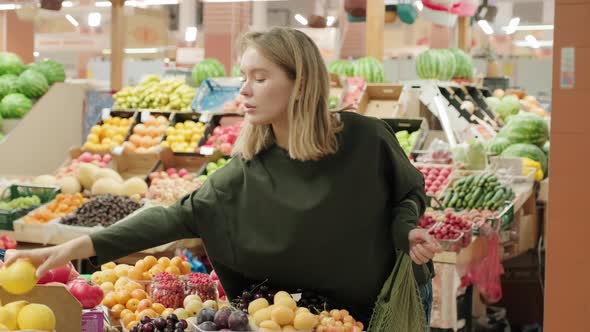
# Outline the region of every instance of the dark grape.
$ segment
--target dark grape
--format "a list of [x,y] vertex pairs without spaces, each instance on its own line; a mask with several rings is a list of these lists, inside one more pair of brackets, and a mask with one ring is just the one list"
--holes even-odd
[[177,318],[176,314],[172,313],[168,315],[167,320],[176,323],[178,322],[178,316]]
[[255,300],[256,299],[264,298],[266,297],[262,294],[258,293],[254,295]]
[[145,325],[145,324],[153,322],[152,321],[152,319],[148,316],[144,316],[141,320],[140,322]]
[[245,290],[242,294],[242,299],[246,301],[251,300],[253,296],[252,295],[250,292],[246,291]]
[[265,294],[266,294],[271,290],[267,287],[269,286],[264,285],[260,287],[259,292]]
[[181,327],[184,329],[188,328],[188,324],[186,320],[182,319],[183,320],[180,320],[178,324],[181,324]]

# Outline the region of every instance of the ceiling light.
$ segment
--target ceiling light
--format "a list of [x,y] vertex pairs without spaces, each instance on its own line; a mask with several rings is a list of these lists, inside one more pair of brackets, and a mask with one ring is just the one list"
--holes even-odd
[[528,43],[530,47],[536,49],[540,48],[540,45],[537,39],[532,35],[527,35],[525,38],[525,39]]
[[96,7],[111,7],[112,5],[110,1],[96,1],[95,4]]
[[515,30],[518,31],[535,31],[552,30],[554,29],[554,25],[519,25],[521,26],[517,26]]
[[423,3],[421,2],[423,1],[415,1],[414,4],[419,11],[422,11],[424,7]]
[[334,16],[327,16],[326,23],[327,26],[330,27],[335,23],[336,19]]
[[197,37],[197,31],[198,33],[197,27],[193,27],[187,27],[185,31],[185,41],[189,42],[193,42],[196,41]]
[[65,8],[69,8],[73,7],[73,3],[70,1],[63,1],[62,3],[62,7]]
[[15,4],[0,4],[0,10],[15,10],[20,6],[18,6]]
[[78,27],[79,26],[79,22],[71,15],[70,14],[66,14],[65,17],[74,27]]
[[516,30],[520,22],[520,18],[518,17],[514,17],[516,18],[512,18],[507,26],[502,29],[507,33],[505,34],[513,34]]
[[201,0],[201,2],[210,3],[223,3],[242,2],[259,2],[284,1],[288,1],[286,0]]
[[[553,40],[537,40],[538,46],[541,47],[552,47],[553,45]],[[525,40],[518,40],[513,42],[513,45],[520,47],[530,47],[531,45],[529,41]]]
[[36,52],[33,52],[34,57],[39,57],[39,52],[35,51]]
[[[124,53],[129,54],[153,54],[158,53],[161,51],[157,48],[126,48],[125,50],[124,48]],[[102,53],[106,55],[108,55],[112,53],[113,52],[109,49],[103,49]]]
[[295,16],[295,20],[301,24],[304,25],[308,25],[308,20],[300,14],[296,14]]
[[490,35],[494,33],[494,31],[492,27],[490,25],[487,20],[480,20],[479,19],[478,24],[485,34]]
[[100,26],[101,22],[101,14],[97,12],[92,12],[88,14],[88,25],[91,27],[96,27]]

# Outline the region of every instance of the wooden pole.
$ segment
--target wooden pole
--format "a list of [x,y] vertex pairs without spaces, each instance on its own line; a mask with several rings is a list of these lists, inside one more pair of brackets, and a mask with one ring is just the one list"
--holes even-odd
[[377,58],[379,60],[383,60],[384,50],[384,35],[385,13],[385,5],[384,0],[367,0],[366,23],[366,47],[367,55]]
[[458,22],[458,48],[459,48],[468,53],[469,53],[471,46],[471,34],[470,17],[459,17]]
[[111,26],[111,90],[121,90],[123,83],[123,71],[124,55],[125,33],[124,10],[124,0],[111,0],[112,4],[111,11],[111,17],[112,21]]

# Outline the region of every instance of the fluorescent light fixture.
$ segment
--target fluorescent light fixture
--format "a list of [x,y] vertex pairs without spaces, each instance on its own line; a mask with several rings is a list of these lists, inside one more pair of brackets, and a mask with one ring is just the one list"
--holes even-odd
[[487,20],[480,20],[479,19],[478,24],[485,34],[490,35],[494,33],[494,31],[490,24],[489,24]]
[[288,1],[286,0],[201,0],[201,2],[206,3],[224,3],[243,2],[259,2],[284,1]]
[[[541,47],[552,47],[553,45],[553,40],[537,40],[538,46]],[[532,45],[526,40],[518,40],[513,42],[513,45],[520,47],[529,47]]]
[[530,47],[536,49],[540,48],[540,45],[537,39],[532,35],[527,35],[525,38],[525,39],[528,43]]
[[185,41],[189,42],[193,42],[196,41],[197,37],[197,31],[198,33],[197,27],[191,26],[193,27],[187,27],[185,31]]
[[414,4],[419,11],[422,11],[424,7],[423,3],[421,2],[423,1],[415,1]]
[[88,14],[88,25],[91,27],[96,27],[100,26],[101,22],[101,14],[97,12],[92,12]]
[[96,1],[95,4],[96,7],[111,7],[112,5],[110,1]]
[[125,1],[125,6],[136,7],[142,7],[144,8],[148,6],[169,5],[176,5],[180,2],[177,0],[145,0],[141,1],[137,0],[129,0]]
[[39,57],[39,52],[35,51],[36,52],[33,52],[34,57]]
[[335,23],[336,19],[334,16],[327,16],[326,23],[327,26],[330,27]]
[[65,17],[74,27],[78,27],[79,26],[79,22],[71,15],[70,14],[66,14]]
[[69,8],[73,7],[73,3],[70,1],[63,1],[62,3],[62,7],[65,8]]
[[[124,53],[129,54],[153,54],[158,53],[161,51],[157,48],[126,48],[125,50],[124,48]],[[105,49],[101,52],[106,55],[107,55],[112,53],[110,49]]]
[[552,30],[554,29],[554,25],[519,25],[521,26],[517,26],[515,30],[518,31],[539,31]]
[[308,25],[308,20],[300,14],[295,14],[295,16],[294,16],[296,21],[303,25]]
[[513,34],[516,30],[520,22],[520,18],[518,17],[514,17],[516,18],[512,18],[509,23],[508,26],[504,27],[503,28],[503,29],[508,35]]
[[0,10],[15,10],[20,7],[15,4],[0,4]]

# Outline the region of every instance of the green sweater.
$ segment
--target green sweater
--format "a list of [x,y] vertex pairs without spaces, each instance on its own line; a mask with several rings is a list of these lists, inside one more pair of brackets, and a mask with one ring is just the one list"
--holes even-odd
[[[234,157],[229,164],[211,175],[201,188],[169,207],[153,207],[130,217],[124,221],[91,235],[99,262],[106,262],[141,250],[184,238],[202,237],[211,261],[229,298],[235,297],[252,284],[268,278],[274,288],[289,290],[304,289],[316,291],[351,311],[360,320],[368,322],[377,296],[394,265],[396,248],[408,252],[408,235],[425,209],[424,178],[411,164],[396,140],[393,130],[383,121],[347,112],[340,114],[344,127],[339,136],[340,148],[338,152],[321,160],[303,162],[290,159],[288,153],[275,145],[248,162]],[[414,266],[418,283],[423,283],[431,277],[431,268]]]

